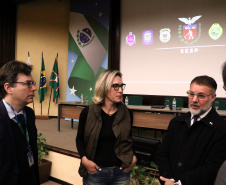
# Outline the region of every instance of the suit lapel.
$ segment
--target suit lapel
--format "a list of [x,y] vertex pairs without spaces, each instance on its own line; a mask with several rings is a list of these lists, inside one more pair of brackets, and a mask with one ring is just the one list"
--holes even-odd
[[7,135],[7,139],[5,143],[5,144],[9,145],[12,149],[13,154],[14,152],[14,156],[16,159],[16,151],[15,153],[16,149],[14,138],[13,132],[12,130],[10,121],[11,121],[8,115],[8,113],[2,100],[0,102],[0,121],[1,119],[0,126],[0,135],[3,135],[4,132],[4,135]]

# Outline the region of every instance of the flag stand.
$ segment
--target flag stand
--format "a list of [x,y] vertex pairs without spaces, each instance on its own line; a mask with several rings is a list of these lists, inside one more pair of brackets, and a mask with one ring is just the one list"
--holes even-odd
[[[43,51],[42,54],[42,60],[41,69],[40,82],[39,93],[40,97],[41,109],[41,115],[37,115],[35,116],[37,120],[38,119],[44,119],[48,120],[49,118],[49,116],[47,115],[42,115],[42,101],[44,101],[44,94],[45,94],[47,90],[46,83],[46,79],[43,83],[42,76],[44,76],[44,80],[46,75],[45,74],[45,68],[43,56]],[[42,86],[42,90],[41,88]]]
[[51,89],[50,97],[49,101],[48,114],[47,114],[49,117],[50,104],[51,100],[52,88]]
[[[50,78],[50,80],[49,84],[51,87],[51,91],[49,101],[48,114],[46,115],[49,115],[50,108],[51,96],[53,91],[53,101],[56,105],[57,104],[57,100],[59,96],[59,77],[57,61],[58,59],[58,54],[57,52],[57,56],[56,56],[52,71]],[[56,94],[57,91],[57,96]],[[54,88],[54,92],[53,90]]]
[[[58,96],[59,98],[59,86],[58,77],[59,79],[58,74],[58,67],[57,63],[58,57],[58,52],[57,54],[57,58],[56,56],[52,71],[50,78],[50,83],[48,84],[52,87],[51,90],[48,109],[48,114],[46,115],[42,115],[42,102],[41,105],[41,114],[40,116],[36,115],[36,118],[39,119],[49,119],[49,113],[50,107],[51,97],[53,89],[54,89],[54,92],[55,93],[55,90],[57,93],[58,91],[58,93],[57,97],[54,98],[54,102],[56,105],[57,101]],[[54,94],[53,94],[53,97],[56,95]],[[52,84],[52,83],[56,83],[57,84]],[[54,85],[58,84],[57,85],[57,86]]]
[[35,115],[36,119],[48,120],[49,118],[49,116],[47,115],[42,115],[42,102],[41,104],[41,115],[36,115],[36,117]]

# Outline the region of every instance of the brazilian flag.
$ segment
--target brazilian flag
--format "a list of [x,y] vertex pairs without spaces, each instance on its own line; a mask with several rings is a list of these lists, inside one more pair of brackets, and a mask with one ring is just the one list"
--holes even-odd
[[45,68],[43,56],[42,57],[41,71],[40,74],[40,81],[39,88],[38,92],[40,97],[39,100],[40,98],[40,102],[41,104],[44,100],[44,96],[47,91],[46,76],[45,72]]
[[[91,17],[75,12],[71,12],[70,16],[71,24],[69,31],[69,45],[68,49],[69,51],[78,55],[78,57],[74,66],[68,79],[68,85],[70,90],[75,89],[74,95],[81,97],[81,93],[89,101],[87,102],[92,102],[92,98],[94,95],[94,90],[96,81],[101,73],[106,70],[101,65],[108,53],[108,40],[109,32],[102,24]],[[83,22],[81,27],[79,21]]]

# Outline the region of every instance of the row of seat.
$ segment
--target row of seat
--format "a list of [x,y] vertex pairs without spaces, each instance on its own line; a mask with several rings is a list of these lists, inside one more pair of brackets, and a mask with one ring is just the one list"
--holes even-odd
[[[176,107],[181,107],[181,108],[185,106],[183,106],[184,100],[183,98],[176,97],[166,97],[164,100],[164,106],[166,106],[166,103],[168,99],[169,101],[169,105],[171,109],[172,107],[172,102],[174,98],[176,99]],[[128,104],[131,105],[143,105],[143,97],[141,96],[127,96],[128,98]],[[226,100],[220,100],[218,99],[214,101],[212,106],[215,107],[215,102],[218,101],[219,103],[218,110],[226,110]]]

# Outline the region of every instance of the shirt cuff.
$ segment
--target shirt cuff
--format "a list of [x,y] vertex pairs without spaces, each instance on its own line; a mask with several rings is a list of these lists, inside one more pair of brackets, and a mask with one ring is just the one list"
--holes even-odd
[[175,185],[182,185],[181,181],[179,179],[178,181],[173,184]]

